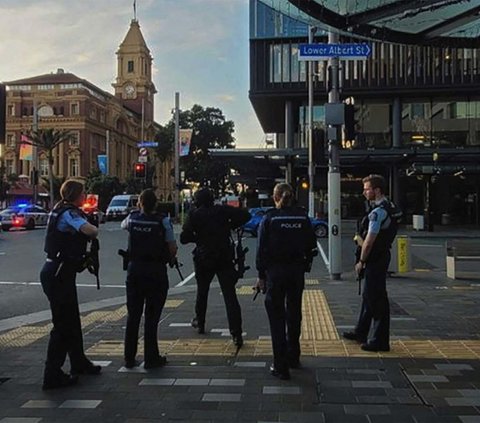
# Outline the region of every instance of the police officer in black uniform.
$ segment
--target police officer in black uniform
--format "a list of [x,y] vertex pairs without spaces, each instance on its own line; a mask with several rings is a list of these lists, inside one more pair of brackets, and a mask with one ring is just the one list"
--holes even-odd
[[166,265],[176,257],[177,248],[174,237],[173,229],[169,219],[163,215],[155,213],[157,199],[153,190],[147,189],[140,194],[138,202],[141,211],[132,212],[122,223],[121,227],[129,232],[128,244],[129,262],[127,272],[126,288],[127,292],[127,309],[128,313],[125,337],[125,347],[124,356],[126,368],[132,368],[138,364],[135,358],[137,353],[139,326],[145,304],[144,345],[144,368],[149,369],[164,366],[166,362],[166,357],[160,355],[158,350],[157,331],[159,321],[167,296],[169,284]]
[[[78,379],[78,374],[97,374],[101,373],[101,367],[92,363],[84,354],[83,341],[76,286],[76,272],[83,270],[88,240],[98,237],[98,228],[87,221],[87,217],[80,208],[85,200],[85,193],[83,183],[75,180],[68,180],[62,184],[60,191],[62,200],[56,205],[50,214],[46,233],[45,248],[47,259],[41,271],[40,276],[42,287],[49,301],[52,314],[53,328],[50,333],[44,377],[43,389],[50,389],[68,386],[76,383]],[[68,353],[70,359],[71,375],[64,373],[62,368]]]
[[198,329],[198,333],[205,334],[205,321],[209,288],[214,276],[217,275],[225,303],[230,331],[234,344],[238,347],[243,346],[241,309],[236,294],[235,285],[238,279],[237,273],[234,267],[234,246],[231,240],[231,230],[238,228],[250,219],[250,215],[247,210],[225,205],[214,205],[214,195],[208,188],[202,188],[195,193],[194,198],[195,208],[190,211],[183,226],[179,241],[183,244],[197,243],[193,252],[195,273],[197,284],[197,294],[195,308],[195,316],[192,320],[192,326]]
[[300,364],[300,344],[302,295],[305,281],[305,272],[309,271],[313,257],[316,253],[316,238],[310,221],[304,209],[294,206],[294,195],[292,187],[287,183],[276,184],[273,193],[273,197],[276,208],[268,212],[261,222],[259,229],[256,265],[258,272],[258,277],[255,289],[266,292],[265,305],[269,320],[271,333],[274,361],[270,368],[271,374],[282,379],[290,379],[289,368],[298,368]]
[[[390,351],[389,339],[390,317],[389,302],[386,287],[387,270],[390,262],[390,249],[397,232],[397,224],[402,212],[391,202],[385,196],[386,180],[380,175],[371,175],[363,179],[363,193],[365,197],[371,204],[371,208],[367,215],[362,219],[360,226],[360,233],[355,237],[358,247],[357,262],[354,269],[359,274],[364,273],[365,279],[363,288],[361,309],[357,324],[353,332],[344,332],[343,337],[350,340],[354,340],[362,344],[361,348],[366,351]],[[373,333],[368,341],[368,336],[373,320]]]

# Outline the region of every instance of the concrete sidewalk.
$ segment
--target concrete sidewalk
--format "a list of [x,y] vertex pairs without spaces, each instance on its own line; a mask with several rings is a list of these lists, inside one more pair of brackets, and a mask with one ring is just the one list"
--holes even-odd
[[50,326],[48,320],[0,332],[0,422],[155,422],[159,421],[210,422],[411,422],[480,422],[480,318],[478,312],[480,301],[480,287],[476,280],[450,281],[439,271],[413,273],[389,280],[392,315],[392,352],[379,354],[362,352],[356,343],[341,340],[340,334],[354,325],[360,302],[352,274],[345,274],[345,281],[328,281],[321,273],[307,280],[302,327],[302,369],[292,371],[291,381],[281,381],[268,374],[271,352],[268,324],[262,298],[252,301],[251,280],[242,280],[238,287],[239,298],[242,306],[246,344],[239,352],[233,346],[228,332],[222,297],[217,285],[212,286],[207,319],[207,335],[199,335],[190,327],[195,293],[190,289],[169,296],[159,329],[160,349],[170,360],[165,368],[146,371],[141,367],[131,370],[123,368],[123,339],[126,311],[125,306],[119,303],[83,312],[82,317],[87,355],[105,366],[101,376],[83,376],[78,386],[60,390],[43,392],[41,388],[43,365]]

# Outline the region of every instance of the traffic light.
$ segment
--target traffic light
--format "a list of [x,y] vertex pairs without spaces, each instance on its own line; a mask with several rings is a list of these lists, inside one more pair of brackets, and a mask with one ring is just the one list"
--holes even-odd
[[146,175],[146,167],[145,163],[135,163],[134,170],[134,174],[135,178],[144,179],[145,179]]
[[309,188],[309,182],[308,178],[305,177],[300,180],[300,188],[304,190],[308,190]]

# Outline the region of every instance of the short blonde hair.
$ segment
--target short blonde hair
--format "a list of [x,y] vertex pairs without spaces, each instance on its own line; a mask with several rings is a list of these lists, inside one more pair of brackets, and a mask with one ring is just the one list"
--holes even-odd
[[69,179],[62,184],[60,189],[60,193],[61,199],[65,202],[71,203],[75,202],[84,191],[84,183],[76,179]]

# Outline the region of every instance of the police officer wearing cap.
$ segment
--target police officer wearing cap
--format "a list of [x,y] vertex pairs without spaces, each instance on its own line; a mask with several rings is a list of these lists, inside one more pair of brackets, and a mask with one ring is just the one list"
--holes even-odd
[[[401,215],[401,211],[390,201],[385,196],[386,181],[382,175],[370,175],[363,179],[363,193],[365,197],[371,204],[371,210],[360,224],[360,233],[356,240],[359,247],[359,253],[355,269],[356,273],[360,274],[364,272],[365,278],[362,295],[362,303],[360,313],[356,327],[353,332],[344,332],[342,337],[361,343],[362,350],[375,352],[390,350],[389,340],[390,316],[389,303],[386,286],[387,271],[390,261],[390,249],[397,232],[397,222]],[[368,336],[373,321],[373,331],[369,340]]]
[[[43,290],[49,300],[53,325],[49,340],[44,375],[43,390],[64,387],[75,384],[79,374],[97,374],[101,373],[101,367],[92,363],[85,355],[83,345],[83,340],[76,285],[76,272],[83,270],[82,265],[85,259],[88,240],[98,237],[98,227],[88,222],[87,217],[80,208],[85,200],[84,184],[75,180],[67,180],[60,188],[61,201],[54,208],[49,216],[44,249],[47,254],[46,262],[41,270],[40,277]],[[72,374],[66,374],[61,370],[68,353]]]
[[190,211],[183,226],[180,238],[182,244],[192,243],[196,244],[193,254],[195,273],[197,284],[197,293],[195,307],[195,316],[192,320],[192,325],[201,334],[205,333],[205,323],[209,288],[215,274],[218,278],[226,308],[230,332],[232,336],[234,344],[239,348],[243,345],[241,309],[236,294],[235,285],[239,279],[234,266],[234,246],[231,240],[231,231],[241,226],[251,218],[247,210],[226,205],[214,205],[214,195],[208,188],[202,188],[195,193],[194,198],[195,208]]
[[157,329],[160,318],[167,296],[169,285],[166,264],[175,258],[177,250],[174,235],[173,228],[169,219],[163,215],[155,212],[157,199],[153,190],[147,189],[140,194],[138,202],[140,210],[133,212],[121,222],[121,227],[129,232],[128,243],[129,260],[126,283],[127,307],[128,314],[126,327],[124,356],[126,368],[132,368],[139,364],[136,360],[139,327],[144,308],[145,306],[144,339],[144,368],[149,369],[164,366],[166,362],[166,357],[160,355],[158,350]]
[[300,364],[300,342],[302,297],[305,281],[305,272],[309,270],[313,257],[316,253],[316,238],[310,221],[304,209],[294,206],[294,195],[292,187],[287,183],[276,184],[273,193],[273,198],[276,208],[268,212],[263,219],[259,227],[256,265],[258,272],[258,277],[255,288],[266,293],[265,305],[269,320],[271,333],[274,361],[270,368],[270,373],[274,376],[283,379],[290,379],[289,368],[298,368]]

